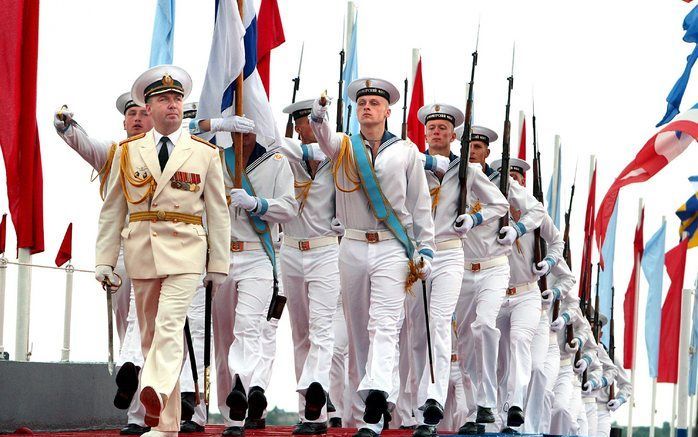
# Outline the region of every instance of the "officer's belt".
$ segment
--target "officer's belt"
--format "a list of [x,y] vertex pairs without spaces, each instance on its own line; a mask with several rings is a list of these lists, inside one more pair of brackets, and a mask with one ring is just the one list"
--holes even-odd
[[283,245],[286,246],[295,248],[301,251],[308,251],[314,249],[338,244],[338,240],[337,236],[329,236],[306,239],[298,239],[285,235],[284,234],[283,241]]
[[462,240],[458,239],[450,239],[452,240],[448,240],[437,242],[435,244],[437,252],[438,251],[445,250],[458,249],[462,249]]
[[567,366],[572,364],[572,362],[571,358],[560,359],[560,366]]
[[503,255],[487,260],[483,261],[475,262],[466,261],[464,266],[466,270],[476,272],[494,267],[508,264],[508,260],[507,256]]
[[352,229],[346,229],[343,237],[351,240],[362,241],[369,243],[375,243],[386,240],[392,240],[396,238],[394,234],[390,230],[380,231],[364,231]]
[[259,240],[255,242],[241,241],[231,241],[230,248],[231,252],[238,252],[254,250],[263,250],[264,248]]
[[458,355],[454,353],[452,353],[451,356],[451,360],[452,364],[453,362],[457,362],[458,360]]
[[539,292],[539,288],[537,282],[530,282],[532,283],[527,283],[515,285],[511,287],[507,288],[506,293],[507,296],[511,296],[520,295],[526,292],[535,290]]
[[201,225],[203,224],[201,216],[183,213],[162,211],[156,211],[134,212],[129,215],[129,222],[146,221],[150,221],[155,222],[160,221],[181,222],[190,224]]

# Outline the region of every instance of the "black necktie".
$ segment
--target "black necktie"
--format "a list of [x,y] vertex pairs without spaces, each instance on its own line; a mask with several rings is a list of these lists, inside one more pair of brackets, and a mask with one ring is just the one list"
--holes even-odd
[[161,171],[163,171],[166,165],[169,158],[169,153],[167,144],[170,138],[163,136],[160,141],[161,147],[158,156],[159,164],[160,162]]

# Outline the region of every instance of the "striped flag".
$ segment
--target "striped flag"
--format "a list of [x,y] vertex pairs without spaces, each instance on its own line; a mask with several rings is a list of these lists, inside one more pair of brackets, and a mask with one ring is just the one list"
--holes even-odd
[[155,18],[151,43],[151,49],[149,67],[165,64],[173,64],[173,58],[174,27],[175,23],[175,0],[158,0],[156,6]]
[[348,105],[351,104],[347,91],[349,84],[358,78],[357,38],[358,10],[353,2],[348,2],[347,7],[347,21],[346,25],[347,33],[345,41],[345,63],[342,76],[343,82],[343,97],[344,107],[343,109],[344,119],[343,123],[344,129],[353,135],[359,133],[359,125],[357,117],[355,103],[352,107],[353,114],[349,115]]
[[269,97],[270,83],[269,85],[270,69],[271,51],[285,42],[285,37],[281,18],[278,7],[277,0],[262,0],[260,5],[259,14],[259,34],[257,44],[258,59],[257,66],[267,97]]
[[649,373],[651,378],[657,378],[658,368],[659,336],[661,325],[661,313],[662,291],[665,256],[665,245],[666,223],[663,219],[662,225],[649,240],[645,247],[641,264],[645,276],[649,284],[648,294],[645,313],[645,339],[648,357]]
[[676,214],[681,221],[679,230],[681,236],[684,232],[688,234],[688,248],[692,248],[698,246],[698,192],[697,192],[689,198],[676,212]]
[[560,135],[555,135],[554,164],[553,170],[546,198],[548,215],[551,217],[556,227],[560,230],[561,180],[562,182],[561,163],[561,150]]

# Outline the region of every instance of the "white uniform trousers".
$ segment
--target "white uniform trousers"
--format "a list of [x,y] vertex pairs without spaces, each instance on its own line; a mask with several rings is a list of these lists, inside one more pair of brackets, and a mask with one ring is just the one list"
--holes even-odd
[[[205,313],[205,289],[202,275],[202,280],[199,284],[191,304],[187,313],[196,363],[198,381],[200,396],[200,402],[196,407],[192,421],[202,426],[206,425],[206,408],[204,396],[204,349],[205,327],[204,319]],[[190,358],[187,350],[185,350],[185,361],[180,378],[180,387],[182,392],[188,392],[195,393],[195,386],[191,368]]]
[[527,390],[527,397],[524,409],[526,413],[525,421],[522,427],[522,431],[526,433],[538,433],[545,408],[545,400],[547,395],[546,388],[548,380],[546,370],[546,363],[549,357],[549,342],[556,342],[556,336],[551,339],[547,307],[545,307],[540,313],[538,325],[531,346],[531,375]]
[[567,362],[560,366],[558,376],[553,389],[554,394],[550,427],[550,434],[561,435],[573,435],[577,433],[578,427],[573,409],[573,380],[576,376],[573,371],[571,364]]
[[[348,341],[347,330],[343,307],[341,301],[341,291],[336,305],[336,310],[333,317],[333,328],[334,337],[332,361],[330,372],[330,381],[329,396],[337,411],[328,414],[330,418],[337,417],[341,418],[344,426],[349,419],[348,414],[351,408],[344,408],[349,405],[349,396],[347,380]],[[297,369],[297,378],[300,378],[300,373]]]
[[540,422],[539,423],[539,429],[538,433],[549,433],[552,412],[554,399],[554,388],[560,369],[560,352],[556,333],[550,333],[550,338],[545,366],[544,370],[546,382],[545,391],[546,395]]
[[263,372],[262,361],[262,332],[272,292],[273,280],[271,263],[264,250],[251,250],[240,252],[232,252],[230,270],[227,279],[219,288],[214,299],[212,308],[216,369],[216,382],[218,405],[226,426],[243,426],[244,421],[230,421],[229,416],[229,409],[224,402],[234,386],[235,377],[239,376],[245,390],[248,394],[255,376]]
[[450,433],[456,431],[467,420],[467,409],[465,397],[465,392],[463,386],[463,379],[457,361],[452,361],[449,374],[448,392],[444,409],[444,419],[439,423],[438,428],[439,432]]
[[606,402],[596,402],[597,414],[597,431],[596,433],[598,437],[609,437],[612,423],[611,413],[608,407]]
[[[294,247],[283,245],[282,250],[282,278],[288,298],[288,309],[291,325],[297,381],[297,391],[303,396],[312,382],[319,382],[326,392],[330,387],[330,369],[332,364],[334,335],[333,326],[333,319],[339,294],[338,245],[325,246],[307,251],[302,251]],[[326,405],[319,418],[313,422],[327,422]],[[301,421],[308,421],[300,410]]]
[[[405,299],[405,309],[399,335],[399,341],[396,353],[396,361],[393,376],[394,384],[397,389],[397,398],[391,424],[394,428],[401,427],[417,426],[417,422],[415,416],[415,412],[417,408],[416,393],[416,382],[413,377],[412,369],[416,366],[412,361],[412,345],[415,339],[413,337],[414,331],[411,326],[412,321],[410,315],[416,300],[415,296],[408,295]],[[421,282],[419,281],[414,285],[419,285],[421,291]],[[414,287],[413,291],[418,288]]]
[[[122,366],[125,362],[131,362],[137,367],[142,368],[144,362],[140,339],[140,335],[135,300],[135,295],[129,278],[130,302],[128,309],[127,328],[123,338],[116,363],[118,367]],[[135,394],[132,401],[127,410],[127,423],[141,426],[145,426],[144,420],[145,414],[145,410],[140,401],[140,388]],[[126,286],[122,283],[122,287]]]
[[[461,248],[437,251],[432,264],[432,272],[427,281],[428,303],[434,374],[434,383],[432,383],[429,366],[426,336],[423,341],[413,347],[418,349],[422,358],[423,366],[415,368],[420,380],[417,401],[418,407],[424,405],[427,399],[432,399],[444,406],[446,401],[450,376],[452,349],[452,319],[458,299],[462,282],[463,270],[463,252]],[[424,317],[424,304],[422,294],[422,288],[420,285],[417,298],[419,310],[412,317],[413,331],[420,331],[426,334],[426,328]],[[418,415],[423,424],[421,410]]]
[[[401,244],[396,240],[387,240],[376,243],[370,243],[344,238],[340,244],[339,266],[344,308],[349,338],[350,386],[363,401],[371,389],[379,390],[389,394],[388,402],[394,403],[396,399],[394,388],[393,373],[395,366],[397,344],[405,295],[405,280],[407,276],[407,258]],[[377,424],[356,423],[358,428],[369,428],[379,434],[382,430],[382,420]],[[355,395],[353,404],[357,404]]]
[[584,406],[584,413],[586,417],[587,429],[585,435],[590,436],[597,436],[597,404],[595,396],[582,396],[582,402]]
[[[273,318],[267,321],[266,316],[267,313],[265,309],[263,320],[261,326],[261,337],[262,353],[259,371],[255,371],[249,387],[260,387],[266,391],[269,386],[276,354],[278,325],[280,320]],[[277,271],[278,291],[278,295],[285,296],[283,282],[281,279],[281,268],[280,255],[277,250],[275,256],[277,261],[276,265]],[[270,298],[267,304],[267,310],[271,302],[271,293]],[[266,418],[266,409],[263,414],[263,418]]]
[[573,417],[576,421],[578,427],[576,433],[579,435],[589,436],[586,408],[581,395],[581,385],[579,379],[575,378],[573,381],[573,386],[572,405]]
[[[131,298],[132,292],[132,282],[126,271],[123,256],[123,246],[119,252],[116,265],[114,269],[115,273],[121,277],[122,281],[122,286],[112,295],[112,308],[114,315],[114,321],[118,337],[123,346],[129,323],[129,315],[132,302]],[[138,330],[137,319],[136,319],[136,330]]]
[[201,279],[200,274],[181,274],[167,276],[163,278],[133,280],[141,337],[142,348],[145,359],[141,374],[140,387],[151,387],[158,393],[166,397],[158,426],[153,429],[159,431],[178,431],[180,426],[181,406],[179,380],[184,360],[184,339],[183,330],[187,311],[194,296],[197,286]]
[[[495,408],[497,404],[497,360],[500,331],[495,324],[509,283],[510,272],[508,263],[475,272],[468,270],[464,270],[461,292],[456,308],[456,314],[458,326],[458,354],[461,359],[461,369],[463,373],[465,390],[471,383],[475,391],[475,400],[478,406]],[[469,406],[472,415],[477,407]]]

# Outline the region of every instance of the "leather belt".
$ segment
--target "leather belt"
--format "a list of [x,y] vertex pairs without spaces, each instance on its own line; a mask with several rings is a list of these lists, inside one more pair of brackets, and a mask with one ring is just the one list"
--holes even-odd
[[457,362],[458,360],[458,355],[454,353],[452,353],[451,356],[451,362]]
[[536,281],[531,283],[527,283],[516,285],[512,287],[507,288],[506,293],[507,296],[514,296],[518,294],[522,294],[522,293],[535,290],[540,290]]
[[474,272],[476,272],[494,267],[503,265],[508,264],[508,260],[507,256],[504,255],[487,260],[476,262],[465,261],[465,269]]
[[454,239],[450,240],[442,241],[435,243],[436,249],[437,251],[455,249],[461,249],[462,247],[462,240],[458,239]]
[[230,248],[231,252],[239,252],[253,250],[262,250],[263,248],[261,242],[251,242],[235,241],[231,241]]
[[175,212],[169,212],[160,210],[158,211],[154,211],[134,212],[129,215],[129,222],[146,221],[150,221],[155,222],[160,221],[181,222],[191,224],[201,225],[203,224],[201,216]]
[[363,241],[371,244],[386,240],[390,240],[395,239],[394,235],[391,231],[387,230],[383,231],[364,231],[353,229],[346,229],[345,231],[344,238],[350,239],[350,240]]
[[298,239],[285,235],[284,234],[283,241],[283,246],[293,247],[301,251],[308,251],[317,248],[329,246],[338,244],[338,237],[334,236],[319,237],[315,238],[307,239]]
[[571,358],[560,359],[560,366],[566,366],[571,365],[572,361]]

